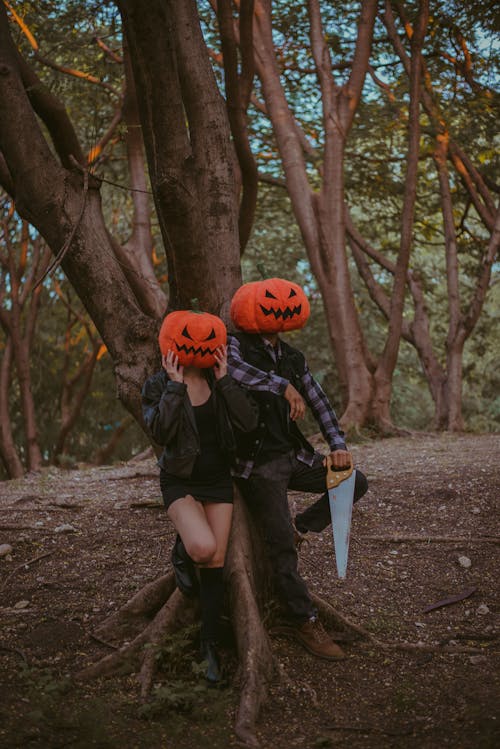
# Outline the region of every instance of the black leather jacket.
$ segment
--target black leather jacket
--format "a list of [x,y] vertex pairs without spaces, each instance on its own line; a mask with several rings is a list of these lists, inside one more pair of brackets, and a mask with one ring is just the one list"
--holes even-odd
[[[189,477],[200,449],[200,443],[192,406],[188,396],[186,384],[170,380],[164,369],[149,377],[142,388],[142,409],[145,422],[152,437],[156,443],[165,447],[158,461],[161,468],[177,476]],[[242,388],[227,374],[217,381],[211,371],[207,370],[207,380],[215,400],[217,440],[229,462],[233,461],[236,453],[238,432],[251,432],[256,428],[258,421],[258,407],[250,394]]]

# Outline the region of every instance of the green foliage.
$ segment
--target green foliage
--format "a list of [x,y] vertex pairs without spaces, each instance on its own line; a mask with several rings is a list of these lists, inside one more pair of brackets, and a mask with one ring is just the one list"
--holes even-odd
[[197,631],[197,627],[189,627],[168,636],[160,646],[154,646],[161,676],[161,682],[155,683],[151,698],[137,710],[140,718],[151,719],[161,718],[171,720],[174,716],[178,718],[183,715],[188,715],[195,710],[199,711],[202,706],[208,702],[215,707],[215,703],[220,701],[220,695],[208,687],[204,676],[206,663],[197,659],[195,647],[195,638]]
[[[258,207],[252,236],[242,261],[244,282],[260,279],[259,265],[264,266],[268,277],[276,276],[289,278],[305,288],[311,301],[311,316],[304,329],[287,334],[287,340],[305,353],[311,369],[340,415],[342,408],[335,363],[330,345],[322,301],[307,260],[300,233],[294,220],[288,197],[282,188],[263,186],[260,190]],[[500,369],[500,344],[497,334],[500,304],[499,285],[492,282],[491,292],[487,298],[483,315],[466,347],[464,361],[464,417],[468,428],[475,431],[497,431],[500,427],[499,410],[500,406],[498,373]],[[402,341],[394,379],[391,409],[396,424],[412,429],[429,430],[433,428],[434,406],[415,348]],[[428,294],[428,309],[431,319],[433,336],[437,340],[445,341],[447,329],[446,305],[447,292],[444,274],[444,258],[442,254],[437,255],[432,242],[419,246],[419,256]],[[356,303],[369,348],[377,355],[381,352],[385,338],[385,321],[369,297],[358,276],[353,271],[352,282]],[[318,427],[310,415],[304,425],[308,433],[318,432]],[[380,225],[376,224],[369,229],[376,235]],[[444,343],[437,346],[444,359]]]
[[[11,27],[15,40],[46,86],[64,103],[85,152],[91,151],[107,131],[121,95],[124,69],[97,44],[97,37],[120,56],[122,40],[119,13],[115,2],[26,0],[14,5],[39,44],[39,56],[35,55],[24,34],[14,22]],[[370,244],[390,260],[397,258],[407,150],[408,77],[378,18],[370,62],[381,87],[368,75],[347,146],[345,165],[346,198],[357,227]],[[432,8],[424,52],[435,103],[449,125],[452,138],[466,151],[497,200],[494,184],[499,172],[498,123],[498,46],[494,44],[495,14],[490,3],[450,0]],[[342,400],[320,295],[285,190],[261,185],[253,236],[243,259],[244,281],[259,279],[258,265],[263,264],[268,275],[285,276],[303,285],[310,298],[312,313],[305,330],[292,333],[289,339],[304,351],[312,369],[339,412]],[[277,0],[273,4],[274,39],[286,98],[312,150],[305,157],[311,186],[319,187],[323,165],[324,129],[321,97],[313,64],[306,4]],[[422,280],[434,344],[441,362],[445,363],[448,320],[444,232],[433,154],[436,132],[432,118],[423,113],[412,266]],[[464,351],[464,415],[468,428],[483,431],[500,429],[498,310],[499,305],[497,264],[483,313]],[[58,429],[66,311],[48,283],[44,289],[32,356],[31,370],[41,446],[45,460],[51,461]],[[68,461],[89,461],[126,414],[115,395],[113,365],[107,353],[96,364],[92,389],[67,447]],[[472,298],[487,234],[461,180],[450,170],[457,241],[462,312],[466,314]],[[105,180],[100,191],[107,224],[119,241],[125,241],[130,230],[131,194],[109,182],[127,187],[129,179],[122,126],[92,167]],[[434,408],[414,350],[403,342],[394,379],[392,409],[396,424],[419,429],[431,428]],[[337,85],[347,82],[359,15],[360,2],[332,3],[321,0],[321,12]],[[254,103],[249,110],[250,141],[260,171],[277,178],[284,176],[271,123]],[[353,291],[367,345],[376,357],[382,350],[386,334],[386,323],[351,263]],[[122,439],[114,458],[125,459],[148,443],[138,426],[133,424]],[[24,441],[18,385],[14,379],[9,395],[15,442],[22,454]],[[208,0],[199,0],[203,31],[212,49],[219,50],[219,41]],[[92,83],[47,66],[39,58],[45,56],[56,65],[93,75],[99,82]],[[84,335],[74,343],[73,372],[89,347]],[[383,288],[390,293],[393,276],[373,264],[372,271]],[[464,76],[464,38],[471,57],[470,77]],[[403,3],[410,22],[419,8],[416,0]],[[401,23],[397,21],[403,46],[410,48]],[[255,99],[263,99],[260,83],[255,79]],[[165,273],[165,259],[160,251],[159,276]],[[411,321],[413,310],[409,301],[405,309],[406,319]],[[160,245],[158,226],[153,224],[154,240]],[[312,419],[307,426],[309,432],[318,430]],[[222,72],[216,68],[217,79],[223,89]],[[4,342],[0,332],[0,354]]]
[[[61,378],[64,361],[64,345],[66,310],[56,295],[47,294],[39,319],[32,355],[33,394],[35,399],[39,429],[39,440],[45,461],[51,462],[56,439],[60,426],[60,416],[54,406],[59,403],[61,394]],[[77,462],[91,462],[99,448],[104,446],[127,413],[116,396],[116,387],[111,357],[106,353],[97,361],[93,376],[91,389],[85,400],[81,414],[74,429],[69,436],[65,451]],[[132,424],[124,434],[113,456],[113,460],[123,460],[145,448],[149,442],[138,425]],[[88,350],[89,343],[85,335],[76,334],[72,354],[72,369],[76,370]],[[78,307],[78,301],[75,297],[72,302]]]

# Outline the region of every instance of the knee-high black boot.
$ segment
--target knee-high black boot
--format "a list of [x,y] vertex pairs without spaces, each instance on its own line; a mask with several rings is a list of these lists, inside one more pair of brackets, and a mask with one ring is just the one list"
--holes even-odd
[[172,551],[171,557],[177,586],[183,594],[189,597],[193,597],[197,595],[199,586],[194,563],[188,554],[186,550],[179,534],[177,534]]
[[218,568],[200,568],[200,599],[202,624],[201,625],[201,655],[207,662],[206,678],[209,683],[214,685],[221,681],[221,669],[217,649],[217,645],[220,635],[220,625],[224,599],[223,567]]

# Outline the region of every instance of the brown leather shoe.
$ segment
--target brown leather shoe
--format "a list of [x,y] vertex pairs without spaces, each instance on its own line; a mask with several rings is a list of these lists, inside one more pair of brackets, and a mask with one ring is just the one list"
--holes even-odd
[[325,630],[318,618],[312,618],[300,626],[289,628],[289,634],[295,638],[304,648],[317,657],[328,660],[339,660],[347,657],[343,650],[334,642]]

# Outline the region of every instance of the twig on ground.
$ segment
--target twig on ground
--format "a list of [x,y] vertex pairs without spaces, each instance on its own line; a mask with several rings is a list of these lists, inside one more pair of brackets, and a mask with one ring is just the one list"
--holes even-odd
[[482,542],[500,544],[500,537],[496,536],[475,536],[465,537],[449,536],[403,535],[396,534],[387,536],[373,535],[358,536],[358,541],[368,540],[373,541],[397,543],[411,542],[434,543],[455,543],[459,544],[477,542]]
[[9,574],[5,579],[0,589],[0,591],[4,589],[7,583],[17,572],[23,568],[27,567],[32,564],[55,553],[56,550],[52,550],[52,551],[44,553],[24,562],[16,567]]
[[0,644],[0,650],[2,650],[6,652],[10,652],[16,654],[28,665],[28,660],[25,654],[22,650],[15,648],[10,647],[3,645]]
[[376,644],[385,650],[401,650],[411,652],[423,652],[446,653],[454,653],[485,654],[485,649],[464,646],[442,645],[432,645],[424,643],[418,643],[386,642],[376,641]]
[[119,647],[100,638],[96,635],[90,632],[87,632],[88,636],[92,639],[101,644],[109,648],[114,650],[118,650],[120,648]]
[[448,597],[428,606],[422,610],[424,614],[436,609],[456,603],[466,599],[473,595],[476,591],[478,587],[473,587],[459,594],[449,597]]

